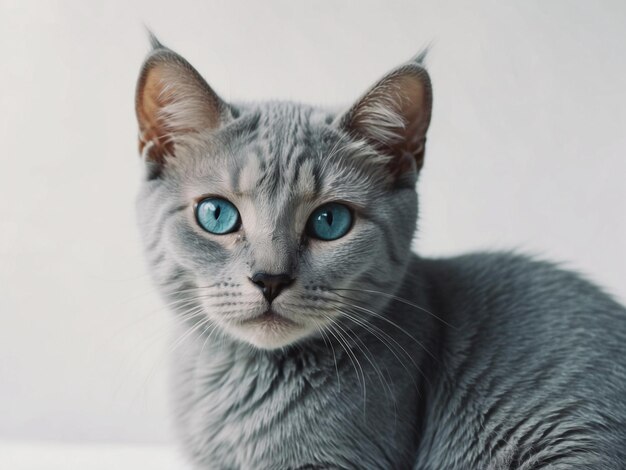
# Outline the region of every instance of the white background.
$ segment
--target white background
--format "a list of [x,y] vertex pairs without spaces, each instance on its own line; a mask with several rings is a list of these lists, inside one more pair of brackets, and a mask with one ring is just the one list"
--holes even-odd
[[417,249],[425,255],[453,254],[476,249],[514,248],[566,262],[626,301],[626,3],[622,1],[430,2],[177,1],[107,2],[0,0],[0,438],[13,439],[162,443],[169,440],[165,389],[167,315],[148,280],[134,220],[134,201],[139,179],[133,100],[136,75],[148,46],[142,24],[148,24],[166,44],[187,57],[225,99],[288,99],[325,104],[348,104],[385,71],[412,56],[425,44],[433,45],[428,61],[435,92],[434,114],[420,187],[422,212]]

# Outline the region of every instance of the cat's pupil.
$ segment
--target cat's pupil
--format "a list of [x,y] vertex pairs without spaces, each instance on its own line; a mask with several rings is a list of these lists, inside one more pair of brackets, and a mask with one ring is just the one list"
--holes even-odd
[[221,211],[221,207],[219,205],[215,208],[214,212],[214,216],[216,220],[218,219]]
[[325,214],[326,220],[329,226],[332,225],[333,220],[333,216],[331,211],[327,211]]

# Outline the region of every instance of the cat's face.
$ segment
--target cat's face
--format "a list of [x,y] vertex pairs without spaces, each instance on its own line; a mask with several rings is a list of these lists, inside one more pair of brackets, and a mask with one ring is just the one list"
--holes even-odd
[[368,312],[358,305],[368,304],[368,309],[380,309],[386,297],[369,295],[372,291],[393,292],[404,272],[418,211],[414,184],[423,154],[425,133],[430,115],[430,89],[425,71],[413,62],[387,76],[346,113],[337,115],[307,106],[274,102],[251,106],[226,105],[184,60],[165,48],[157,48],[146,60],[138,86],[137,109],[141,133],[140,146],[147,165],[146,178],[138,202],[138,213],[154,277],[179,315],[207,333],[214,329],[265,350],[282,347],[316,334],[330,324],[367,322]]

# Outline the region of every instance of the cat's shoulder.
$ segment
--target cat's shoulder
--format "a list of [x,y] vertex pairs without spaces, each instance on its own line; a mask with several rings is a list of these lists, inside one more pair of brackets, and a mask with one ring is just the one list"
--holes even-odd
[[603,312],[611,315],[617,313],[626,319],[626,310],[614,300],[611,296],[581,274],[560,264],[515,252],[477,252],[449,258],[431,259],[415,259],[430,286],[439,296],[470,307],[474,310],[496,310],[502,312],[550,313],[555,310],[562,312],[566,311],[573,315],[596,315]]
[[451,274],[467,272],[476,275],[491,276],[495,274],[505,275],[526,274],[541,274],[551,276],[574,276],[580,278],[582,276],[571,269],[567,269],[562,263],[548,261],[536,256],[511,250],[509,251],[479,251],[448,257],[430,258],[416,257],[414,261],[430,272],[447,272]]

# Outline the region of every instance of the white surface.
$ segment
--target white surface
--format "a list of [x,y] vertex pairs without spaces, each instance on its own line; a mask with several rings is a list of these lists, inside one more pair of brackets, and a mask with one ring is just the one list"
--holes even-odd
[[97,444],[72,444],[48,442],[42,442],[0,441],[0,468],[15,470],[142,470],[182,470],[188,467],[173,448],[164,446]]
[[70,1],[0,0],[0,321],[0,438],[163,442],[168,440],[164,375],[165,311],[156,297],[144,269],[133,214],[139,175],[133,105],[134,82],[148,44],[141,23],[149,24],[167,44],[186,56],[226,99],[261,99],[272,97],[331,104],[349,103],[385,71],[414,54],[421,46],[434,41],[429,63],[435,89],[434,117],[420,189],[422,214],[418,247],[424,254],[445,254],[480,248],[517,247],[569,262],[626,300],[626,184],[626,86],[626,1],[424,2],[164,1]]

